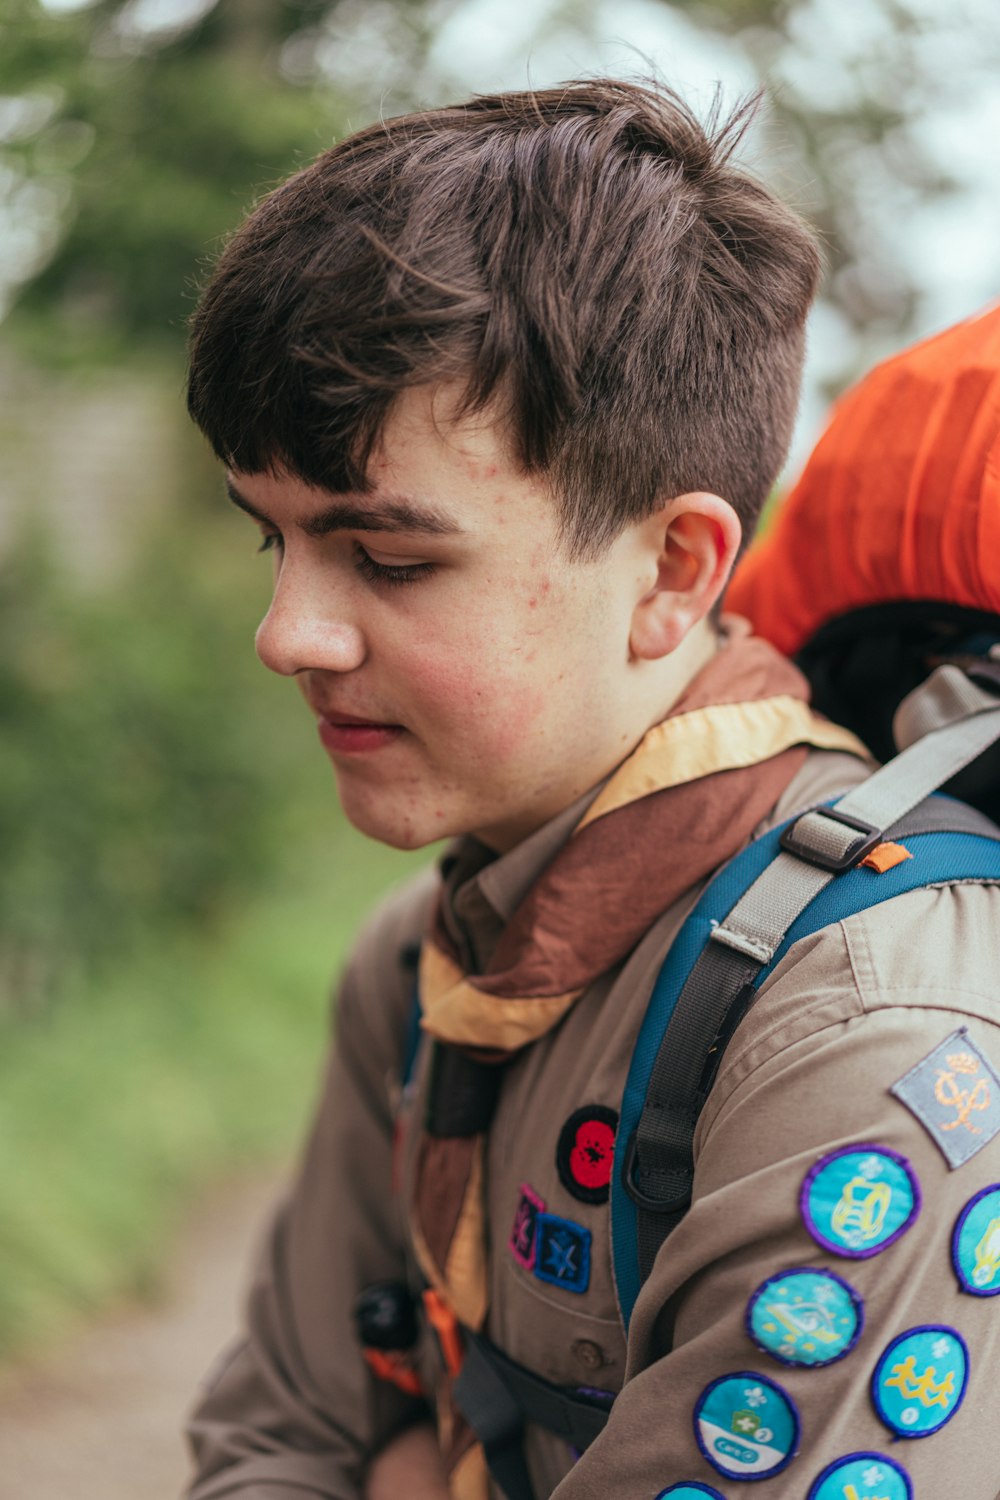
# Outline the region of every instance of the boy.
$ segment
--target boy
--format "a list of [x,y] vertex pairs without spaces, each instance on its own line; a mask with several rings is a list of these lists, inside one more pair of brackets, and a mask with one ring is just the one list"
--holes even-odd
[[[921,1119],[888,1092],[972,1014],[977,1021],[949,1076],[964,1100],[967,1068],[985,1070],[982,1124],[957,1110],[955,1128],[981,1131],[974,1187],[1000,1176],[987,1053],[1000,1060],[987,950],[970,939],[997,919],[996,890],[954,886],[904,896],[797,943],[736,1033],[697,1129],[692,1205],[652,1263],[625,1336],[614,1289],[609,1211],[614,1133],[636,1037],[663,959],[706,879],[755,834],[863,780],[871,769],[857,740],[811,713],[798,671],[717,609],[731,569],[782,464],[795,414],[805,319],[819,273],[815,243],[803,224],[730,159],[743,119],[709,135],[672,92],[605,80],[493,98],[378,125],[344,142],[262,202],[225,251],[194,320],[189,407],[227,467],[230,494],[275,554],[275,593],[256,643],[265,665],[300,682],[354,825],[400,848],[454,838],[440,868],[390,898],[363,932],[341,988],[336,1049],[302,1172],[274,1227],[250,1296],[247,1336],[203,1395],[190,1427],[198,1471],[191,1500],[352,1500],[358,1496],[727,1496],[748,1479],[774,1500],[874,1498],[946,1494],[959,1479],[964,1500],[995,1500],[996,1465],[968,1447],[990,1388],[982,1368],[998,1341],[989,1318],[971,1330],[947,1263],[947,1232],[971,1192]],[[481,1360],[553,1401],[581,1388],[601,1419],[584,1437],[539,1416],[491,1431],[504,1400],[470,1400],[468,1374]],[[418,952],[422,1041],[412,1062],[406,1045]],[[881,1355],[885,1381],[873,1410],[867,1383]],[[892,1436],[929,1437],[898,1458]]]

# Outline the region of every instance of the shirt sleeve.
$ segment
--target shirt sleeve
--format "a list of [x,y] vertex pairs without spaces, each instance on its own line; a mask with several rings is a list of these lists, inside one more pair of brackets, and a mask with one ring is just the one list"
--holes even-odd
[[410,891],[383,910],[361,938],[341,986],[337,1008],[337,1034],[319,1106],[297,1179],[275,1215],[251,1285],[246,1310],[246,1330],[231,1356],[219,1363],[198,1401],[187,1428],[196,1471],[188,1500],[359,1500],[369,1459],[396,1431],[426,1412],[422,1402],[370,1374],[354,1330],[353,1307],[360,1291],[376,1282],[407,1280],[401,1207],[392,1185],[393,1084],[400,1078],[413,979],[400,962],[400,951],[422,926],[413,913],[427,907],[428,882],[422,879],[416,901]]
[[1000,1354],[1000,1232],[1000,1013],[993,994],[1000,963],[1000,891],[965,887],[914,892],[802,941],[779,967],[736,1036],[698,1129],[693,1207],[660,1253],[637,1302],[630,1330],[625,1384],[603,1433],[555,1490],[556,1500],[753,1495],[758,1500],[906,1500],[961,1493],[964,1500],[997,1500],[995,1373]]

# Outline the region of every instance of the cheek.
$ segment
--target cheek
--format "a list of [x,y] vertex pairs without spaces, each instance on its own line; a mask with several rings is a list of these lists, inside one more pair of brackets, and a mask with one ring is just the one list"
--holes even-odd
[[457,645],[441,644],[426,646],[407,664],[405,693],[413,704],[415,728],[446,733],[451,744],[462,749],[463,757],[506,763],[524,751],[526,739],[542,729],[551,697],[549,672],[543,670],[538,654],[528,646],[503,649],[498,641],[465,635]]

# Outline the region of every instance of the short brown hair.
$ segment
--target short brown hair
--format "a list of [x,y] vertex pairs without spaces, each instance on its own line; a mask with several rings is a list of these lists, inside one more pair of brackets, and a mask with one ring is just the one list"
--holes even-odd
[[682,99],[666,86],[599,79],[540,91],[502,94],[378,123],[344,140],[263,199],[226,246],[192,320],[189,410],[225,463],[246,473],[286,469],[304,481],[335,492],[365,490],[367,466],[393,399],[405,388],[450,378],[465,382],[467,412],[500,401],[519,465],[545,476],[561,508],[564,533],[576,555],[592,554],[671,495],[704,488],[731,501],[749,532],[785,458],[797,404],[806,317],[819,274],[815,238],[801,220],[731,158],[756,104],[744,103],[725,123],[703,126]]

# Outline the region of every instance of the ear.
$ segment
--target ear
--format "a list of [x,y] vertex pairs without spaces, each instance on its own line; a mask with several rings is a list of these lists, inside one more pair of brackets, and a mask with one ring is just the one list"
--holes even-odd
[[693,491],[672,499],[657,514],[641,524],[639,540],[646,566],[646,575],[656,579],[638,601],[633,612],[629,644],[633,659],[657,660],[676,650],[691,629],[708,615],[723,590],[738,553],[742,536],[741,522],[732,506],[717,495]]

